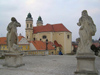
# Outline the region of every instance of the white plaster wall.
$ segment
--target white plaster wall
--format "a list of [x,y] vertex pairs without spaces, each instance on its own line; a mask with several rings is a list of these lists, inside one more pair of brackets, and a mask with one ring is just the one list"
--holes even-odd
[[30,45],[30,50],[37,50],[33,44],[31,42]]
[[17,43],[20,44],[29,44],[29,42],[25,39],[27,38],[23,38]]

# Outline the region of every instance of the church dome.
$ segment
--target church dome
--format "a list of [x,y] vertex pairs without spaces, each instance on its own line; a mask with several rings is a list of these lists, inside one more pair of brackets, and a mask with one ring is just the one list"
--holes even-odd
[[43,22],[41,16],[39,16],[37,22],[37,26],[43,26]]
[[26,20],[32,20],[33,19],[31,13],[28,13],[27,18],[26,16]]
[[40,15],[38,18],[38,21],[42,21],[42,19]]

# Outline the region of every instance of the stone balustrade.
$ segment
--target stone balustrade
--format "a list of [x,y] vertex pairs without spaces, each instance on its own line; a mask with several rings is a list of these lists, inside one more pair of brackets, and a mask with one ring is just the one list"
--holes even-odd
[[29,50],[25,51],[22,51],[26,57],[26,55],[37,55],[39,55],[37,56],[42,55],[48,55],[48,50]]

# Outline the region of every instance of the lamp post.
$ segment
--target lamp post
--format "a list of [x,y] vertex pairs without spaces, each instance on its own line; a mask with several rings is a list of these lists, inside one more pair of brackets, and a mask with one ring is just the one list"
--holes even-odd
[[46,39],[46,50],[48,50],[48,39]]
[[48,39],[46,39],[46,46],[45,55],[48,55]]
[[55,47],[55,56],[56,54],[56,45]]

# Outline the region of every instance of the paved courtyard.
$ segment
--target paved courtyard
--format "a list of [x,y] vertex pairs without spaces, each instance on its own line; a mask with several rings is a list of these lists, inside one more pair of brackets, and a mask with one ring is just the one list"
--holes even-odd
[[[26,65],[21,67],[15,68],[11,68],[3,67],[2,65],[4,62],[5,61],[0,59],[0,75],[74,75],[74,71],[76,70],[77,61],[76,60],[75,55],[62,55],[64,56],[56,55],[50,55],[48,56],[25,56],[24,55],[23,60],[25,64]],[[96,57],[96,66],[100,74],[100,57]]]

